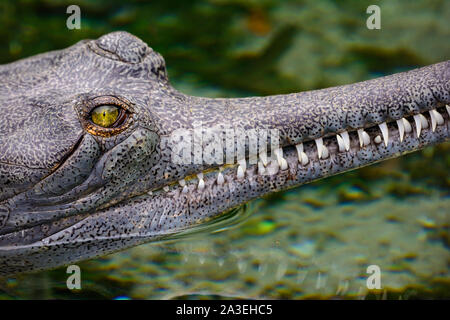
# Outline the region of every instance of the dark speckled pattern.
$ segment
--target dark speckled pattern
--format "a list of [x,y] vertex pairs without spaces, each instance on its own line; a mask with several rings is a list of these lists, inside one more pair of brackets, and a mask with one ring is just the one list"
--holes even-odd
[[[229,99],[210,99],[183,95],[170,86],[163,58],[139,39],[125,32],[115,32],[92,41],[83,41],[64,50],[46,53],[0,67],[0,275],[46,269],[94,257],[167,236],[194,226],[254,198],[389,158],[449,139],[449,119],[444,105],[450,103],[450,61],[386,77],[349,85],[308,92],[264,97]],[[278,129],[288,169],[269,175],[258,174],[256,165],[248,165],[244,177],[236,177],[236,165],[223,169],[224,183],[217,183],[218,165],[179,165],[171,161],[170,133],[179,128],[191,129],[199,122],[205,127],[244,129]],[[129,114],[123,128],[113,134],[98,135],[89,130],[89,113],[101,99],[119,99]],[[432,132],[430,127],[417,138],[411,116],[437,108],[445,121]],[[403,117],[410,119],[413,129],[401,143],[395,121]],[[350,132],[351,149],[340,153],[334,135],[344,131]],[[388,145],[374,143],[373,138],[380,134],[377,124],[388,122],[390,139]],[[197,178],[187,180],[186,193],[176,181],[211,168],[204,175],[205,188],[199,190]],[[323,137],[330,155],[327,159],[318,159],[314,139]],[[361,149],[355,130],[364,127],[371,138],[371,143]],[[309,159],[308,165],[300,165],[294,145],[302,142]]]

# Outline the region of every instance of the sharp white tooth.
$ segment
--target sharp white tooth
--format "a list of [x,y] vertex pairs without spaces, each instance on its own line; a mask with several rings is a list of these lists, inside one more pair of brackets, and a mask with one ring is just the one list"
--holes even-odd
[[323,159],[327,159],[329,156],[329,152],[326,146],[324,145],[322,148],[322,157]]
[[429,112],[431,120],[432,126],[432,131],[434,132],[436,128],[437,125],[442,125],[444,122],[443,118],[441,114],[435,110],[430,110]]
[[411,125],[407,119],[403,118],[400,120],[402,120],[405,130],[406,133],[410,133],[412,130],[412,129]]
[[365,131],[362,129],[358,129],[357,132],[360,144],[361,149],[364,145],[363,134],[361,134]]
[[198,189],[201,190],[203,190],[205,186],[205,183],[203,179],[199,179],[198,185]]
[[343,138],[338,134],[336,136],[338,144],[339,150],[340,152],[344,152],[346,150]]
[[289,167],[288,166],[286,159],[282,158],[280,158],[280,160],[279,165],[281,170],[285,170]]
[[182,188],[183,187],[187,184],[186,183],[184,179],[180,179],[182,180],[179,180],[179,184]]
[[420,119],[422,124],[422,128],[424,129],[428,128],[428,122],[426,118],[421,114],[419,114]]
[[243,179],[244,177],[244,171],[242,167],[242,166],[239,165],[237,171],[237,178],[239,179]]
[[434,132],[436,128],[436,121],[435,116],[432,111],[433,111],[435,110],[431,110],[429,111],[432,127],[432,132]]
[[441,114],[436,110],[432,110],[434,115],[435,115],[436,120],[437,124],[438,125],[442,125],[444,124],[444,120]]
[[299,162],[301,162],[301,154],[303,151],[303,144],[301,143],[299,144],[297,144],[296,147],[297,152],[298,156]]
[[261,160],[260,162],[259,160],[258,165],[258,174],[260,175],[264,175],[264,174],[266,170],[264,165]]
[[218,185],[222,185],[224,182],[224,177],[221,172],[219,172],[217,178],[217,183]]
[[244,159],[242,159],[238,161],[239,166],[242,167],[243,172],[245,173],[246,169],[246,160]]
[[303,166],[307,165],[309,161],[308,157],[305,152],[301,152],[301,163]]
[[306,166],[304,165],[308,164],[309,160],[305,152],[304,151],[303,144],[301,143],[299,144],[297,144],[296,147],[298,154],[299,161],[302,165]]
[[267,166],[268,161],[267,156],[267,155],[266,151],[261,152],[259,154],[259,158],[264,166]]
[[165,186],[164,188],[163,186],[163,190],[166,192],[170,191],[169,190],[169,186]]
[[349,151],[350,147],[350,140],[349,135],[347,131],[343,131],[345,132],[341,132],[340,135],[342,138],[343,139],[346,151]]
[[389,136],[388,129],[386,122],[379,124],[379,127],[382,133],[382,134],[384,141],[385,146],[387,147],[388,143]]
[[400,140],[400,142],[402,142],[404,137],[405,127],[403,122],[402,119],[398,119],[400,120],[396,120],[396,121],[398,128]]
[[358,129],[357,131],[359,140],[360,142],[360,147],[362,147],[370,144],[370,138],[368,134],[363,130],[365,129]]
[[[274,150],[274,152],[276,156],[278,164],[282,169],[282,170],[286,170],[284,169],[283,168],[284,164],[286,161],[283,157],[283,152],[282,148],[277,148],[279,149]],[[286,165],[287,167],[287,162]]]
[[363,131],[362,134],[363,141],[365,146],[369,145],[370,143],[370,136],[366,133],[368,132]]
[[201,180],[202,180],[204,176],[203,177],[203,173],[198,173],[197,176],[198,179]]
[[450,118],[450,105],[446,105],[446,109],[449,116]]
[[182,193],[187,193],[188,192],[188,188],[186,184],[183,188]]
[[378,135],[374,138],[374,142],[378,144],[380,144],[382,141],[381,137]]
[[416,127],[417,137],[421,137],[420,136],[422,125],[422,123],[420,119],[419,115],[415,115],[413,116],[415,123]]
[[153,196],[153,192],[152,191],[148,191],[147,194],[151,196],[152,194]]
[[323,151],[323,139],[321,138],[317,138],[319,139],[315,139],[315,141],[317,148],[318,154],[318,158],[321,159]]

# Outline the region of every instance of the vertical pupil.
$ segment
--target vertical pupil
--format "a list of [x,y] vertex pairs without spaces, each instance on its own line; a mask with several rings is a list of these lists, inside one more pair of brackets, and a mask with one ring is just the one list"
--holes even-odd
[[119,115],[119,110],[120,109],[115,106],[109,105],[103,105],[94,109],[91,114],[91,119],[94,123],[103,127],[109,127],[114,124],[114,123],[117,119]]

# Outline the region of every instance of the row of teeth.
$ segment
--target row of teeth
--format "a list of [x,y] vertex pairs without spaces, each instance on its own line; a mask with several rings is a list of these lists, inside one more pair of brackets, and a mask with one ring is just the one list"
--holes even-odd
[[[287,161],[283,156],[283,151],[281,147],[273,151],[278,161],[268,162],[267,154],[265,152],[259,154],[260,161],[258,161],[258,174],[261,175],[267,173],[271,175],[277,173],[279,169],[286,170],[288,167]],[[350,150],[350,138],[348,132],[344,131],[336,135],[339,152],[345,152]],[[416,130],[417,138],[419,138],[422,130],[429,127],[427,119],[421,113],[413,116]],[[396,121],[398,127],[400,142],[402,142],[406,133],[412,132],[412,127],[407,119],[403,118]],[[387,124],[386,122],[379,124],[381,134],[373,139],[376,144],[384,143],[386,147],[388,145],[389,135]],[[434,109],[429,111],[431,121],[432,131],[434,132],[437,126],[444,124],[444,117],[436,110]],[[317,138],[315,142],[317,149],[319,159],[325,159],[329,157],[329,152],[327,148],[324,144],[322,138]],[[309,159],[304,150],[302,143],[296,145],[296,149],[298,154],[298,161],[304,166],[309,163]],[[370,144],[370,136],[362,129],[358,129],[357,132],[361,149]],[[237,179],[240,180],[244,178],[246,169],[246,159],[238,160]],[[205,186],[203,173],[197,174],[198,182],[197,190],[203,190]],[[225,181],[222,171],[225,169],[220,166],[216,181],[218,185],[223,185]],[[188,187],[184,178],[178,182],[182,189],[183,194],[188,192]],[[450,106],[446,104],[446,109],[450,118]],[[170,191],[167,185],[163,190]]]

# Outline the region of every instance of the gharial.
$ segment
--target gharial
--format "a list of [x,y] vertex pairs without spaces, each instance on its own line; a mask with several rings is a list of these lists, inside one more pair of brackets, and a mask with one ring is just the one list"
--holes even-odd
[[[106,254],[150,241],[161,239],[196,226],[254,198],[406,153],[449,140],[450,92],[450,60],[402,73],[353,84],[313,91],[275,96],[225,99],[188,96],[177,91],[169,84],[164,59],[134,35],[124,32],[114,32],[93,40],[82,41],[64,50],[50,52],[0,66],[0,276],[7,276],[19,273],[51,268]],[[192,130],[199,121],[206,128],[216,127],[244,130],[258,129],[277,130],[279,148],[258,152],[257,161],[251,163],[248,151],[251,145],[246,142],[244,155],[233,160],[233,164],[179,163],[172,161],[173,144],[172,133],[179,129]]]

